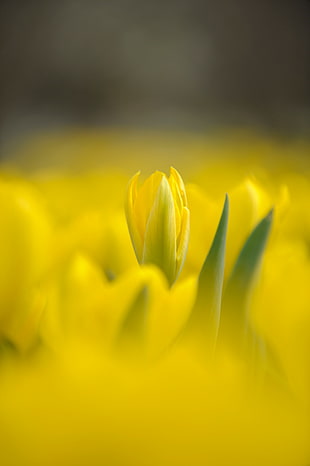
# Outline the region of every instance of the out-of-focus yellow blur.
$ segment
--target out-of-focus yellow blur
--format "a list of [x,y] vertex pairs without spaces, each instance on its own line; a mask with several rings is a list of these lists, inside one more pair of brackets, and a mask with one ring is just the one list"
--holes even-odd
[[[305,142],[288,146],[246,135],[209,142],[200,137],[151,135],[132,138],[116,132],[102,136],[91,134],[70,134],[29,143],[11,165],[3,167],[0,182],[0,242],[1,258],[0,283],[0,461],[1,465],[53,465],[218,466],[234,465],[305,466],[310,462],[309,442],[310,426],[310,260],[309,165],[305,156],[309,148]],[[198,276],[215,234],[226,191],[231,199],[225,273],[226,280],[248,235],[273,206],[275,214],[272,231],[249,306],[250,318],[255,328],[268,343],[281,370],[279,375],[252,374],[247,361],[225,344],[215,359],[208,360],[196,349],[194,341],[181,337],[194,305]],[[139,170],[167,169],[172,164],[179,169],[185,182],[191,218],[189,249],[182,274],[171,288],[161,271],[154,266],[141,266],[137,263],[127,228],[123,205],[129,176]],[[139,329],[128,330],[124,323],[138,297],[144,300],[143,290],[147,290],[148,317],[142,335]],[[39,154],[45,154],[45,168],[40,161]]]

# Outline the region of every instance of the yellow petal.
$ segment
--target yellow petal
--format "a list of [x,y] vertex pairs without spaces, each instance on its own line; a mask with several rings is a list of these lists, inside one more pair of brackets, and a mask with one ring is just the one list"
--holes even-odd
[[187,201],[185,191],[185,187],[182,179],[178,172],[172,167],[170,167],[170,175],[168,179],[169,183],[172,193],[175,205],[176,219],[176,233],[178,238],[181,232],[182,216],[182,212],[183,206],[187,206]]
[[187,252],[189,242],[190,228],[190,213],[188,207],[183,207],[182,212],[182,221],[180,234],[177,245],[177,251],[176,262],[177,260],[176,269],[176,279],[183,267]]
[[143,250],[141,233],[138,229],[134,207],[137,197],[137,185],[140,174],[139,170],[133,177],[130,181],[128,187],[125,206],[125,211],[128,224],[129,233],[132,241],[138,261],[141,262],[142,258],[142,250]]
[[183,180],[182,178],[176,169],[172,167],[170,167],[170,174],[169,181],[170,179],[170,178],[174,180],[178,188],[179,194],[182,200],[183,205],[186,206],[187,206],[187,201],[186,192]]
[[142,185],[138,190],[137,197],[133,207],[134,211],[134,220],[143,242],[145,233],[146,226],[151,209],[154,203],[158,188],[163,177],[166,176],[161,172],[157,171],[150,176],[150,177],[146,179]]

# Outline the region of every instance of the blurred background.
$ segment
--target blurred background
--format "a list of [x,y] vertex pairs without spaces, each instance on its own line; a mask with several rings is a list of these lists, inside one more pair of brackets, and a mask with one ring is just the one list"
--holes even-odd
[[101,0],[0,0],[0,30],[1,38],[0,57],[1,71],[0,140],[2,157],[8,153],[10,144],[36,133],[76,127],[104,128],[111,127],[209,132],[219,128],[254,128],[284,137],[307,136],[310,120],[310,62],[309,58],[310,20],[310,2],[306,0]]

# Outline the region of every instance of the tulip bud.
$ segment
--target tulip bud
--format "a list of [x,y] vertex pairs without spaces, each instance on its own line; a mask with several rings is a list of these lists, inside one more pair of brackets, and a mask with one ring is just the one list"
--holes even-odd
[[176,280],[183,266],[188,246],[190,217],[183,180],[177,171],[171,166],[169,177],[158,171],[152,174],[142,185],[138,187],[139,172],[132,178],[129,184],[126,203],[126,214],[129,231],[138,262],[142,264],[155,264],[164,272],[170,284]]

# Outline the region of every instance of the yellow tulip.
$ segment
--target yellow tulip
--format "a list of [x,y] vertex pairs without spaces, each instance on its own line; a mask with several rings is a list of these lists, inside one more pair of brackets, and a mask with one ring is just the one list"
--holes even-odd
[[[127,200],[127,226],[123,206],[123,194],[127,178],[126,163],[153,170],[159,159],[151,156],[144,160],[138,154],[152,153],[141,139],[134,140],[112,133],[101,145],[99,136],[70,135],[65,154],[55,149],[55,141],[28,151],[35,156],[61,153],[62,160],[58,170],[32,170],[27,160],[27,173],[17,177],[3,173],[0,184],[0,255],[1,259],[0,282],[0,462],[1,466],[82,466],[86,465],[185,466],[212,465],[290,466],[310,464],[309,434],[310,430],[310,311],[310,259],[309,169],[302,145],[281,146],[246,140],[241,144],[203,145],[196,134],[192,142],[181,137],[164,146],[174,148],[170,164],[177,163],[191,182],[186,188],[177,172],[172,168],[170,176],[157,171],[140,186],[138,173],[130,182]],[[113,162],[122,160],[122,174],[104,166],[99,170],[93,166],[96,151],[102,165],[102,147]],[[73,173],[63,167],[66,158],[79,169],[84,156],[84,170]],[[126,226],[129,230],[140,266],[136,262]],[[188,252],[181,276],[177,280],[189,241]],[[226,191],[229,198],[229,210],[223,202]],[[163,142],[158,135],[152,146]],[[273,221],[268,213],[273,208]]]
[[174,282],[182,270],[188,247],[190,224],[190,217],[183,180],[177,171],[171,166],[169,178],[162,172],[156,171],[144,182],[142,186],[138,187],[139,172],[132,178],[129,184],[126,203],[126,214],[129,231],[135,251],[137,259],[140,264],[155,264],[164,272],[170,284]]

